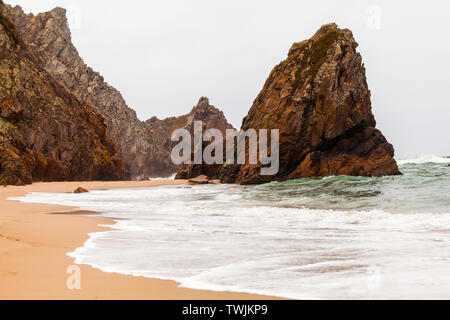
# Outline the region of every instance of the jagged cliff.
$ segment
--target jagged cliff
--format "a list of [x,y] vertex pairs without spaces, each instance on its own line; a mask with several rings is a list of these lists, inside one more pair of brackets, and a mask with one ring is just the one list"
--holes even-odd
[[[29,48],[38,60],[40,65],[66,89],[81,101],[86,101],[104,116],[107,127],[107,133],[119,147],[119,154],[124,159],[126,167],[126,178],[133,179],[144,179],[148,177],[170,176],[177,171],[178,167],[174,166],[170,160],[170,153],[167,149],[167,139],[170,139],[170,132],[167,131],[168,125],[182,123],[187,116],[182,116],[177,121],[173,118],[165,120],[157,120],[153,117],[151,121],[144,122],[139,120],[134,110],[128,107],[119,91],[108,84],[99,73],[94,71],[83,62],[71,40],[71,34],[67,22],[65,9],[58,8],[37,15],[25,14],[19,6],[9,10],[15,21],[17,34]],[[213,119],[216,111],[211,109],[212,113],[208,115],[208,119]],[[211,127],[214,121],[210,124],[206,123],[206,127]]]
[[199,174],[206,174],[211,178],[218,178],[225,182],[249,184],[266,182],[274,180],[286,180],[307,177],[338,175],[378,176],[400,174],[394,157],[394,150],[380,131],[375,128],[376,123],[371,110],[370,92],[367,85],[365,71],[360,54],[356,50],[358,45],[354,39],[351,31],[347,29],[339,29],[334,23],[321,27],[311,39],[294,44],[290,50],[287,59],[274,68],[248,114],[243,120],[242,129],[280,129],[280,168],[275,176],[260,176],[260,165],[231,165],[215,166],[205,169],[205,165],[186,166],[178,173],[177,178],[190,178]]
[[214,128],[220,130],[224,136],[227,129],[233,129],[232,125],[228,123],[222,111],[209,104],[209,100],[205,97],[201,97],[197,103],[188,114],[176,117],[167,118],[163,120],[154,117],[145,122],[151,133],[155,138],[155,143],[159,146],[163,156],[161,159],[165,162],[159,163],[159,166],[166,169],[168,174],[169,173],[173,174],[180,168],[172,163],[171,156],[172,148],[179,142],[171,142],[171,136],[172,132],[177,129],[187,129],[191,134],[192,137],[194,133],[194,121],[201,121],[204,129]]
[[23,41],[36,58],[39,64],[68,91],[82,101],[86,101],[104,116],[107,127],[107,133],[119,147],[119,154],[126,161],[126,178],[135,178],[142,175],[150,175],[154,170],[144,167],[158,156],[159,151],[152,138],[142,121],[137,118],[135,111],[128,107],[119,91],[108,85],[100,74],[94,71],[84,63],[71,41],[71,34],[68,26],[65,8],[56,8],[50,11],[36,15],[31,14],[27,15],[17,6],[9,10],[15,21],[17,34]]
[[[1,106],[0,129],[1,135],[0,158],[1,162],[0,183],[27,183],[34,180],[97,179],[120,179],[124,176],[133,179],[170,175],[178,169],[169,159],[174,142],[169,141],[173,129],[184,128],[192,131],[193,120],[202,120],[205,128],[219,128],[222,132],[231,127],[219,110],[211,106],[206,98],[201,98],[197,106],[187,115],[160,120],[155,117],[145,122],[139,120],[133,110],[127,106],[120,93],[104,81],[103,77],[85,64],[72,43],[64,9],[59,8],[37,15],[25,14],[20,7],[11,8],[0,1],[1,9],[0,100]],[[255,183],[304,177],[346,174],[372,176],[399,174],[392,147],[375,127],[375,120],[371,111],[370,92],[367,87],[364,67],[351,31],[330,24],[322,27],[312,38],[293,45],[286,60],[275,67],[243,122],[242,129],[280,129],[280,171],[274,176],[260,176],[260,165],[186,166],[178,174],[178,178],[190,178],[195,175],[205,173],[212,178],[219,178],[224,182]]]
[[117,148],[107,135],[103,117],[99,114],[87,102],[82,102],[64,88],[40,64],[40,60],[25,42],[21,31],[17,24],[15,10],[0,1],[0,184],[25,184],[34,181],[84,180],[117,180],[123,178],[124,170],[122,159],[116,155]]

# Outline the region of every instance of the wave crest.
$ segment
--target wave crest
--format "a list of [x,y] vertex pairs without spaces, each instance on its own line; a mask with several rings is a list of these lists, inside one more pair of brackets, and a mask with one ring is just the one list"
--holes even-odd
[[411,159],[399,160],[397,161],[398,165],[415,164],[436,163],[440,164],[444,163],[450,163],[450,158],[441,157],[433,155],[421,155],[416,158]]

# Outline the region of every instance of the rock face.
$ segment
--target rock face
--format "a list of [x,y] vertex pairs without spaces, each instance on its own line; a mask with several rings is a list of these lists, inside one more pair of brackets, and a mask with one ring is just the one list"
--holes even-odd
[[147,121],[146,124],[150,132],[154,138],[155,144],[159,146],[160,151],[162,154],[160,166],[172,174],[178,171],[179,167],[173,164],[171,160],[171,156],[172,148],[179,142],[172,142],[170,138],[173,131],[177,129],[187,129],[193,137],[194,129],[194,121],[201,121],[203,125],[204,130],[214,128],[220,130],[224,136],[227,129],[233,129],[232,125],[228,123],[222,111],[209,104],[209,100],[205,97],[201,97],[197,103],[188,114],[182,116],[167,118],[163,120],[160,120],[154,117]]
[[51,11],[39,14],[35,16],[31,14],[27,15],[17,6],[10,10],[16,25],[17,34],[23,41],[36,58],[39,64],[69,92],[82,101],[86,101],[91,105],[104,117],[107,128],[107,135],[111,137],[118,146],[120,156],[126,161],[126,178],[135,178],[141,175],[152,174],[154,167],[145,167],[152,165],[152,161],[158,153],[157,147],[153,143],[152,138],[142,121],[137,118],[135,111],[128,107],[120,93],[105,82],[102,76],[86,65],[71,42],[71,34],[67,22],[65,9],[56,8]]
[[321,27],[311,39],[294,44],[290,50],[287,59],[274,68],[248,114],[243,120],[242,129],[280,129],[280,167],[278,173],[272,176],[260,176],[260,165],[236,165],[210,166],[202,165],[186,166],[178,173],[177,178],[190,178],[204,173],[210,178],[219,178],[223,182],[249,184],[263,183],[275,180],[280,181],[306,177],[338,175],[372,176],[393,175],[400,174],[394,155],[394,150],[379,130],[375,128],[376,123],[371,110],[370,92],[368,88],[361,56],[356,50],[357,46],[351,31],[347,29],[340,29],[333,23]]
[[40,64],[38,58],[25,42],[16,24],[16,10],[0,1],[0,183],[20,185],[38,181],[83,180],[119,180],[123,178],[124,172],[123,161],[117,155],[117,147],[107,136],[103,117],[88,103],[82,102],[60,85]]
[[200,118],[211,119],[212,123],[205,126],[209,127],[219,122],[218,126],[223,126],[218,119],[214,119],[215,115],[222,116],[223,125],[227,125],[226,121],[222,114],[215,108],[204,109],[201,105],[198,111],[178,118],[171,118],[164,120],[159,120],[155,118],[145,122],[139,120],[134,110],[128,107],[119,91],[107,84],[100,74],[94,71],[84,63],[71,41],[71,34],[67,22],[65,9],[59,8],[35,16],[31,14],[25,15],[20,6],[10,10],[14,18],[18,35],[30,49],[38,60],[40,65],[66,89],[81,101],[86,101],[104,116],[107,127],[107,133],[118,146],[120,156],[125,160],[126,170],[126,179],[145,179],[149,177],[167,177],[177,172],[178,168],[172,164],[168,150],[170,133],[168,129],[186,125],[194,115]]

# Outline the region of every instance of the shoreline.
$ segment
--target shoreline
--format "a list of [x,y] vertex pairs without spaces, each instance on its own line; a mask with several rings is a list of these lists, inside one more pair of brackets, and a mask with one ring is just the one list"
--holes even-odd
[[[80,186],[89,190],[101,190],[119,188],[135,188],[185,184],[187,180],[156,180],[152,181],[77,182],[58,182],[40,183],[24,186],[0,187],[0,205],[2,209],[0,215],[0,300],[45,300],[50,299],[73,300],[117,299],[132,300],[269,300],[281,298],[253,294],[229,292],[221,292],[183,288],[176,281],[156,279],[104,272],[89,265],[78,265],[66,254],[82,246],[89,238],[90,233],[107,231],[111,228],[98,225],[114,225],[115,220],[76,213],[79,208],[57,205],[20,202],[6,199],[13,197],[22,197],[31,192],[70,193]],[[68,268],[74,265],[78,266],[80,271],[81,289],[69,290],[66,284],[71,274],[67,273]]]

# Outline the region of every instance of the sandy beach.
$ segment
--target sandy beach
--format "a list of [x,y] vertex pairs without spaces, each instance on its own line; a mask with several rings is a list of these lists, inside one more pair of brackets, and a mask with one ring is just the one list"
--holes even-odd
[[89,233],[109,230],[98,225],[114,224],[114,221],[65,212],[76,208],[52,205],[25,203],[6,200],[11,197],[20,197],[32,192],[72,192],[80,186],[89,190],[95,190],[117,188],[134,188],[187,183],[182,180],[176,181],[163,180],[159,181],[131,182],[67,182],[37,183],[23,187],[9,186],[0,188],[0,299],[6,300],[17,299],[125,299],[154,299],[158,300],[173,299],[209,299],[213,300],[232,299],[274,299],[269,297],[247,294],[193,290],[179,287],[177,282],[107,273],[86,265],[80,265],[81,275],[81,289],[68,290],[66,283],[70,276],[67,272],[68,267],[74,265],[74,260],[65,254],[81,246],[88,238]]

